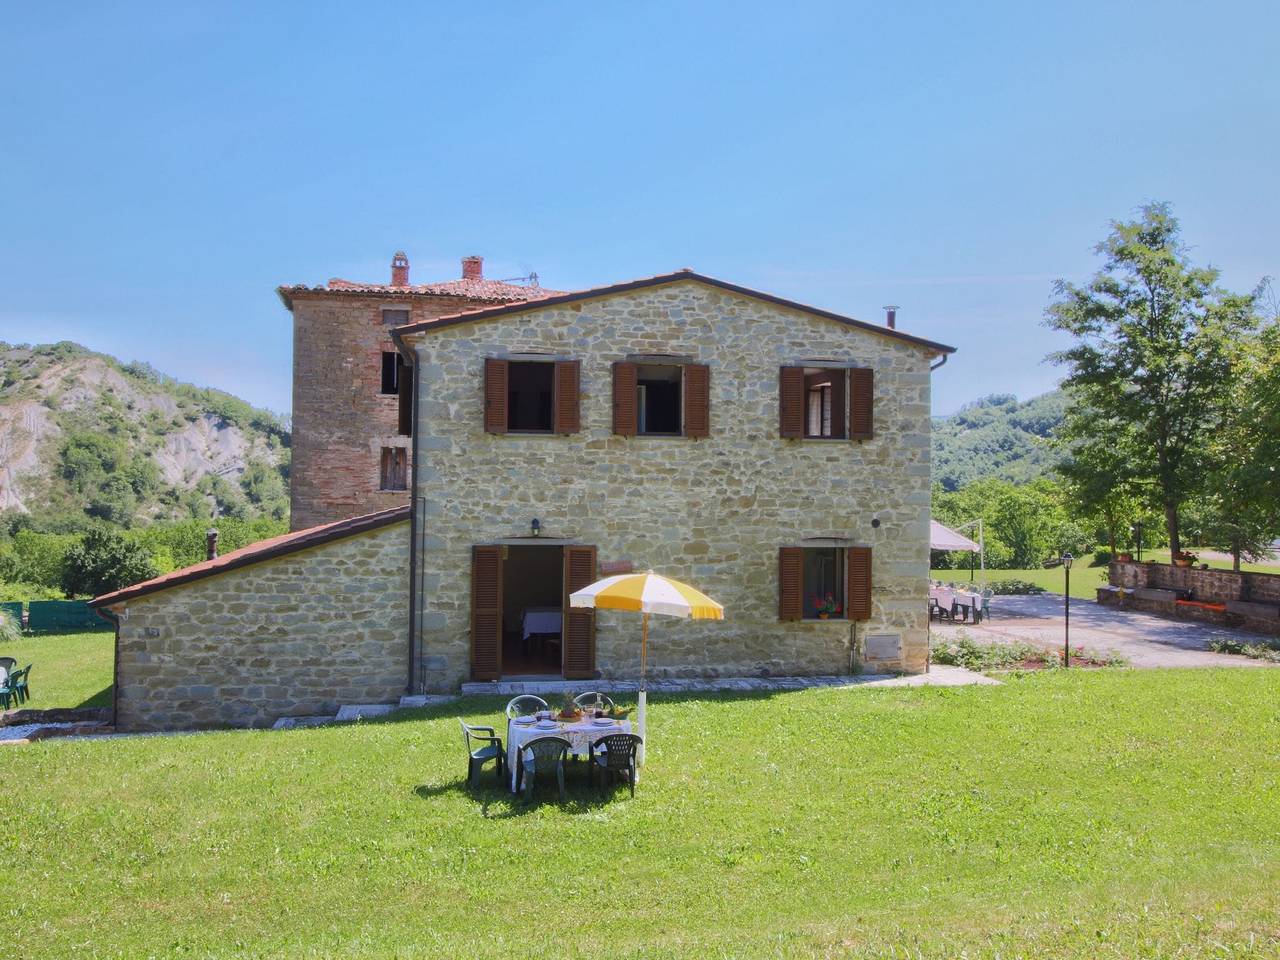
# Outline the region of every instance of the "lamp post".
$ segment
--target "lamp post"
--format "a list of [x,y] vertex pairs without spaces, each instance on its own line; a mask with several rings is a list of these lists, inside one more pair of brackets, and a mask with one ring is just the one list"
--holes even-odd
[[1074,558],[1071,553],[1067,552],[1061,555],[1061,561],[1065,574],[1065,601],[1064,632],[1064,668],[1069,668],[1069,631],[1070,609],[1070,572]]
[[1131,525],[1131,531],[1135,534],[1137,557],[1138,562],[1142,563],[1142,529],[1143,525],[1141,521],[1137,521]]

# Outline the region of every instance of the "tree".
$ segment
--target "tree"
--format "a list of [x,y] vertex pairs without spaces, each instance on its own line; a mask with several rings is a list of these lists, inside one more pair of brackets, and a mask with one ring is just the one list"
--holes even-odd
[[141,545],[130,541],[118,533],[107,530],[94,530],[85,535],[82,541],[68,550],[63,566],[62,585],[67,596],[85,595],[96,596],[157,576],[157,569],[148,550]]
[[1107,441],[1126,460],[1134,486],[1163,513],[1172,551],[1180,551],[1179,508],[1204,487],[1209,469],[1211,440],[1233,395],[1236,354],[1245,335],[1256,326],[1253,295],[1236,295],[1217,287],[1218,270],[1191,265],[1180,237],[1180,228],[1167,203],[1152,203],[1141,208],[1138,221],[1113,223],[1110,235],[1097,247],[1104,267],[1083,287],[1059,279],[1046,318],[1047,326],[1074,336],[1075,345],[1051,357],[1070,368],[1065,383],[1077,399],[1068,409],[1063,435],[1069,441],[1088,441],[1105,429]]

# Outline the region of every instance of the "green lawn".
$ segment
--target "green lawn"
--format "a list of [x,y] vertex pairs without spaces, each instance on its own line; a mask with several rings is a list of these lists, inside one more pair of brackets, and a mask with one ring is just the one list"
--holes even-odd
[[[1064,571],[1060,568],[1049,569],[1040,568],[1013,570],[986,570],[987,582],[1016,579],[1031,582],[1050,592],[1062,594],[1064,590]],[[1071,572],[1071,597],[1095,600],[1097,587],[1105,583],[1108,575],[1107,567],[1091,567],[1075,564]],[[947,569],[931,570],[931,578],[966,586],[970,584],[969,570]],[[981,579],[981,573],[975,570],[974,579],[975,584]]]
[[21,668],[31,663],[30,686],[32,696],[26,707],[34,709],[45,709],[63,707],[109,707],[111,703],[114,633],[106,631],[63,634],[26,635],[18,643],[0,644],[0,656],[13,656]]
[[651,708],[649,765],[634,801],[623,791],[598,801],[571,775],[571,803],[524,806],[492,786],[468,793],[456,717],[496,722],[501,700],[473,699],[404,714],[389,722],[279,733],[241,732],[89,742],[46,742],[0,750],[0,771],[11,788],[0,794],[0,897],[9,931],[22,931],[22,956],[377,957],[918,957],[1242,957],[1280,954],[1280,670],[1056,671],[991,687],[805,691],[772,696],[656,696]]

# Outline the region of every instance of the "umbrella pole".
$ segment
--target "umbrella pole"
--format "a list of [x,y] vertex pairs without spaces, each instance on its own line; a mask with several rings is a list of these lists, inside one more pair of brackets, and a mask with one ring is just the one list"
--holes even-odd
[[646,733],[646,709],[647,703],[646,680],[647,652],[647,638],[649,614],[645,611],[642,615],[641,673],[637,712],[637,730],[641,740],[637,750],[637,766],[643,766],[645,759]]

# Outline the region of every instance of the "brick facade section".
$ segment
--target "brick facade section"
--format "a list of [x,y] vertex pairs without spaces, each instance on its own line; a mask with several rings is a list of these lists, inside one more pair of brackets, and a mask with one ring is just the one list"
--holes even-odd
[[342,703],[393,703],[405,692],[408,679],[408,615],[409,523],[404,521],[108,606],[119,617],[115,696],[118,729],[131,731],[270,726],[278,717],[333,714]]
[[383,324],[383,308],[408,309],[412,323],[493,304],[457,296],[354,296],[348,293],[329,295],[320,290],[291,292],[294,332],[290,529],[297,530],[408,503],[409,491],[381,491],[381,448],[410,446],[410,438],[398,434],[397,396],[381,394],[382,352],[396,350],[390,336],[391,326]]
[[[689,581],[726,605],[726,621],[714,623],[655,618],[650,621],[650,675],[699,676],[804,675],[843,673],[870,645],[880,656],[863,663],[868,669],[922,671],[926,663],[930,493],[930,364],[937,350],[689,280],[405,335],[417,356],[419,470],[415,482],[419,537],[419,690],[452,690],[469,675],[471,546],[528,536],[532,517],[540,518],[544,537],[597,546],[599,562],[623,561]],[[494,435],[484,432],[483,360],[536,350],[581,361],[581,431],[569,436]],[[679,354],[710,367],[710,433],[705,439],[613,435],[612,365],[629,355]],[[778,618],[778,550],[814,537],[836,537],[873,547],[871,619],[854,625],[844,620],[781,623]],[[779,437],[779,367],[817,358],[875,369],[875,437],[864,442],[787,440]],[[597,614],[597,670],[604,677],[634,677],[638,669],[640,623],[636,617],[604,610]]]

